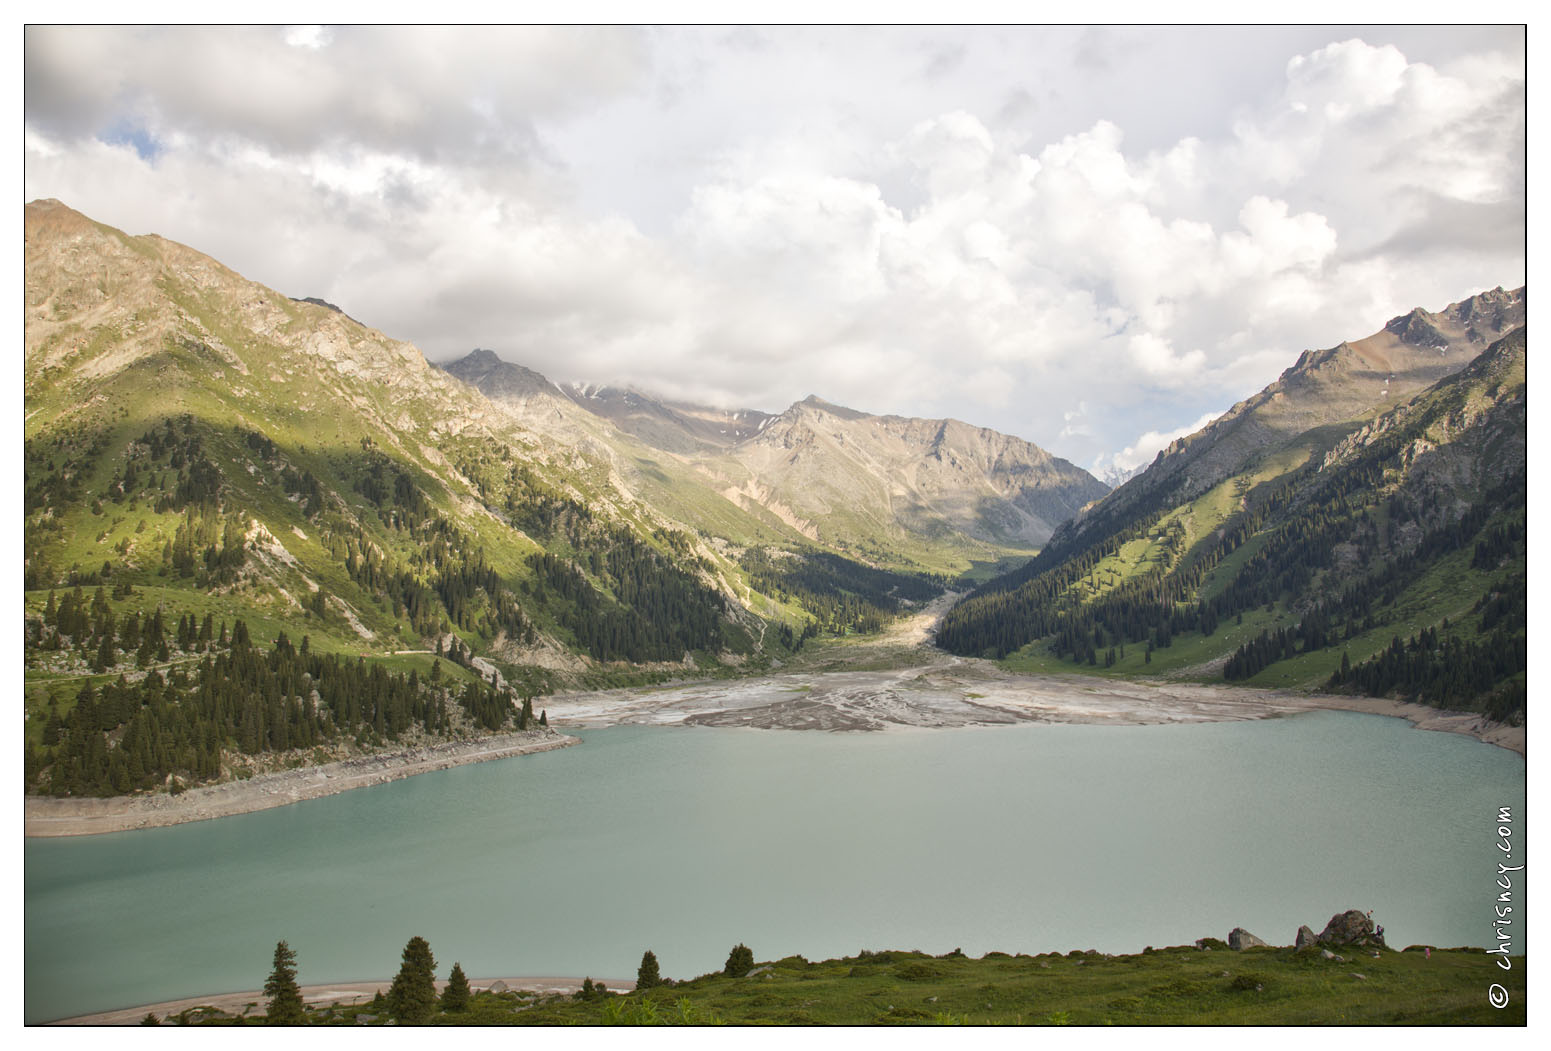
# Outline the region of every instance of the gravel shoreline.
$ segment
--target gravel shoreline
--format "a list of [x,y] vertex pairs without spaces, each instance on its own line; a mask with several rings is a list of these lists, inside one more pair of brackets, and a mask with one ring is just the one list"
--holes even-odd
[[[209,1008],[231,1017],[263,1017],[266,998],[264,992],[255,990],[187,998],[60,1019],[44,1023],[51,1026],[116,1026],[139,1025],[149,1012],[166,1024],[167,1018],[189,1010]],[[311,1007],[347,1006],[370,1001],[379,990],[386,995],[393,979],[366,982],[343,982],[300,987],[304,1001]],[[470,987],[473,992],[485,991],[498,984],[510,991],[523,991],[544,994],[570,994],[582,988],[584,979],[563,977],[506,977],[502,978],[469,978]],[[634,980],[603,978],[602,982],[612,991],[629,993],[634,989]],[[445,988],[446,980],[437,980],[436,985],[438,992]]]
[[25,836],[30,837],[80,836],[173,825],[257,811],[456,766],[556,749],[579,743],[579,739],[545,729],[528,731],[425,746],[353,758],[333,763],[257,775],[249,779],[193,788],[175,796],[166,793],[102,799],[28,797],[25,802]]

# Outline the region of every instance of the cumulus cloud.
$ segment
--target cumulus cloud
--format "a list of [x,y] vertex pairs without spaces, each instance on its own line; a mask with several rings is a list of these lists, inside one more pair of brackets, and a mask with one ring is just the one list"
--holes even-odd
[[1424,64],[1393,43],[1309,35],[1246,30],[1226,52],[1214,31],[801,30],[377,29],[289,27],[263,30],[35,28],[26,31],[26,188],[118,226],[179,239],[290,295],[320,295],[441,360],[483,345],[559,379],[632,383],[674,396],[776,410],[809,392],[872,411],[951,416],[1025,436],[1077,462],[1133,467],[1179,434],[1174,421],[1231,404],[1271,380],[1303,350],[1365,335],[1414,305],[1434,309],[1485,287],[1524,279],[1524,55],[1521,34],[1434,35],[1409,31],[1446,60]]
[[1110,456],[1101,456],[1094,463],[1094,471],[1099,472],[1113,470],[1123,473],[1129,473],[1150,463],[1158,453],[1176,439],[1195,433],[1216,419],[1221,414],[1208,412],[1190,423],[1164,431],[1149,431],[1139,436],[1128,446]]

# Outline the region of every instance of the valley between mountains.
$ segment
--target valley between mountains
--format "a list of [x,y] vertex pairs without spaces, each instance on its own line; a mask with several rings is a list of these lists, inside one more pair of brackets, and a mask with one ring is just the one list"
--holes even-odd
[[[1075,674],[1034,676],[1009,672],[991,661],[948,655],[931,644],[943,611],[960,596],[950,593],[862,642],[818,648],[771,675],[553,694],[544,702],[557,727],[582,729],[621,725],[730,726],[769,730],[875,731],[1009,725],[1022,722],[1140,725],[1265,719],[1328,708],[1405,718],[1421,729],[1465,734],[1524,756],[1525,728],[1397,700],[1159,680],[1151,681],[1105,680]],[[468,763],[519,756],[580,743],[576,737],[545,728],[390,751],[324,765],[274,771],[248,779],[192,788],[181,793],[95,798],[28,798],[25,817],[27,836],[73,836],[172,825],[256,811]]]
[[1330,705],[1413,715],[1523,751],[1527,669],[1526,291],[1490,290],[1432,314],[1418,308],[1363,339],[1300,355],[1278,381],[1162,452],[1147,470],[1115,490],[1035,444],[957,421],[871,415],[810,397],[778,413],[677,404],[634,389],[563,386],[487,350],[441,365],[326,303],[267,290],[185,245],[104,227],[55,200],[26,205],[25,516],[25,744],[29,815],[148,800],[165,813],[192,813],[196,792],[409,753],[479,755],[478,743],[512,735],[555,744],[562,726],[656,721],[831,731],[1055,721],[1144,722],[1259,717]]

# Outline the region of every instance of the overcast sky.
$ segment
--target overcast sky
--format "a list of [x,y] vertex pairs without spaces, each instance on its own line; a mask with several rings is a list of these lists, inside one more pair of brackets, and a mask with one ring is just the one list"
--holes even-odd
[[25,35],[25,197],[52,197],[128,233],[162,233],[290,296],[320,296],[440,362],[482,346],[558,380],[626,384],[688,400],[776,411],[810,393],[869,412],[957,418],[1024,437],[1091,470],[1132,466],[1275,378],[1303,350],[1363,336],[1415,305],[1430,309],[1525,277],[1525,40],[1522,28],[373,29],[298,27],[262,29],[30,28]]

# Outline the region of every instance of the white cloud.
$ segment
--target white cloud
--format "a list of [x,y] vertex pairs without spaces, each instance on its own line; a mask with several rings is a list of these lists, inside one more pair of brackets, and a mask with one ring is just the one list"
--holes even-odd
[[1190,423],[1164,431],[1149,431],[1137,437],[1131,445],[1108,457],[1102,456],[1095,460],[1093,470],[1099,472],[1109,469],[1128,472],[1151,462],[1161,450],[1177,439],[1197,432],[1217,418],[1221,413],[1209,412]]
[[318,295],[441,359],[484,345],[560,379],[634,383],[671,394],[774,409],[811,392],[873,411],[952,416],[1022,435],[1078,462],[1133,460],[1180,418],[1238,400],[1271,380],[1303,350],[1369,334],[1395,314],[1523,280],[1524,52],[1513,32],[1404,31],[1442,60],[1422,64],[1397,45],[1301,30],[1242,30],[1227,48],[1217,30],[864,30],[312,29],[267,30],[35,28],[26,32],[26,194],[57,197],[106,223],[181,240],[290,295]]
[[322,25],[295,25],[286,27],[283,31],[283,38],[287,44],[293,47],[305,47],[313,49],[318,49],[327,46],[331,39],[332,34]]

